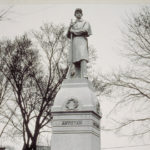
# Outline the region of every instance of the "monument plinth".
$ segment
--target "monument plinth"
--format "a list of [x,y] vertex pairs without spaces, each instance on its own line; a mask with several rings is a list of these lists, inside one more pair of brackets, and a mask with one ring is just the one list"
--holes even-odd
[[83,14],[81,9],[76,9],[75,12],[76,21],[71,23],[67,33],[67,37],[70,38],[71,44],[69,59],[70,64],[69,69],[67,76],[68,79],[64,80],[60,89],[56,96],[52,110],[53,119],[52,124],[52,131],[51,150],[100,150],[100,117],[101,119],[99,104],[96,97],[94,89],[92,85],[88,80],[87,70],[88,54],[88,46],[87,37],[92,34],[90,24],[82,19],[81,19]]
[[61,88],[56,97],[52,111],[53,116],[52,129],[53,133],[52,134],[51,149],[54,150],[100,150],[100,119],[101,117],[99,109],[99,104],[98,102],[91,83],[86,79],[82,78],[84,79],[78,78],[80,79],[68,79],[64,80],[64,81]]
[[98,104],[99,104],[96,97],[95,92],[94,94],[94,89],[92,85],[87,79],[83,78],[75,78],[73,79],[66,79],[64,80],[60,89],[56,97],[54,102],[54,106],[52,108],[52,112],[67,111],[67,112],[74,111],[93,111],[94,113],[98,113],[99,109]]

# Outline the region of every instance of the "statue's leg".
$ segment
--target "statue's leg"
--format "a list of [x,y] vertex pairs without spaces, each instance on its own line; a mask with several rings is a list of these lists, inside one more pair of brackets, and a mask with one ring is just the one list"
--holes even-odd
[[86,60],[82,60],[81,63],[81,78],[88,78],[87,71],[87,61]]
[[75,75],[75,67],[73,63],[69,65],[69,68],[67,73],[66,78],[73,78]]
[[81,63],[77,62],[75,64],[75,77],[77,78],[81,78],[81,76],[80,73],[81,75],[80,70],[80,64]]

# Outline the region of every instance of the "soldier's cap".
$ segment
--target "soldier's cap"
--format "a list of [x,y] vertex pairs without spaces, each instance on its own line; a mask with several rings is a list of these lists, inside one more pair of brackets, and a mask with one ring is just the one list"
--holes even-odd
[[74,14],[74,16],[77,12],[81,12],[79,13],[83,14],[82,11],[82,9],[80,8],[76,8]]

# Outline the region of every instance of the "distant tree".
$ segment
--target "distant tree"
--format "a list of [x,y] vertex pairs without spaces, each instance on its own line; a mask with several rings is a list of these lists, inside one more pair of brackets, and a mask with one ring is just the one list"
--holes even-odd
[[[113,95],[117,96],[118,101],[112,111],[113,113],[114,111],[122,116],[122,118],[110,114],[115,125],[114,129],[117,131],[122,132],[123,135],[140,136],[150,134],[150,119],[149,115],[150,107],[150,7],[142,7],[139,11],[132,14],[128,16],[127,20],[125,23],[125,29],[123,29],[123,40],[126,48],[123,53],[126,58],[129,58],[131,66],[127,70],[121,71],[121,69],[118,73],[114,73],[108,76],[103,76],[103,82],[107,86],[107,90],[111,90]],[[126,129],[128,129],[128,134]]]

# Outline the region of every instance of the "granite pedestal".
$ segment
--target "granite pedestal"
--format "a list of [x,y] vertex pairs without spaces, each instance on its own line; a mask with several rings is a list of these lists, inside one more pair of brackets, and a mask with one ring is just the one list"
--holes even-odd
[[101,117],[99,108],[99,104],[96,97],[94,90],[91,83],[86,79],[65,79],[57,95],[52,108],[53,121],[52,122],[52,131],[51,150],[100,150],[100,119]]

